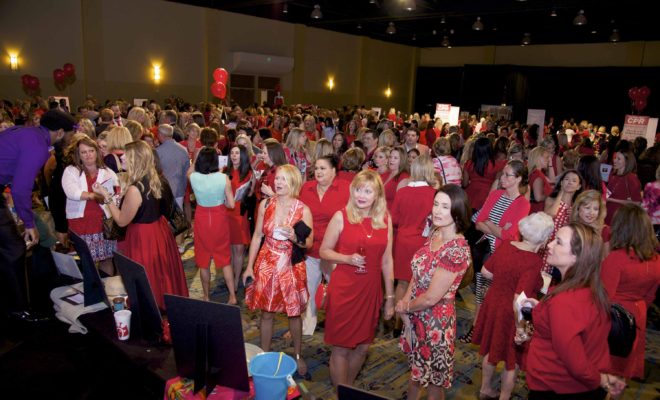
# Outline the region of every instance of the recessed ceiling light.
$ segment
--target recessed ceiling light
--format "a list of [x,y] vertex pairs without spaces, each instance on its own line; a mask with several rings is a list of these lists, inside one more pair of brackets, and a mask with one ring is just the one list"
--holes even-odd
[[592,29],[591,34],[597,34],[597,30],[593,30]]
[[484,25],[481,21],[481,17],[477,17],[475,22],[473,23],[472,28],[473,30],[477,31],[481,31],[484,29]]
[[610,41],[614,43],[618,42],[621,40],[620,35],[617,29],[613,29],[612,33],[609,38]]
[[396,29],[393,22],[389,22],[388,26],[386,29],[386,33],[390,35],[392,35],[396,33]]
[[587,23],[587,19],[584,15],[584,10],[579,10],[579,11],[576,17],[574,18],[573,23],[574,25],[579,26],[586,25]]
[[553,8],[550,14],[551,17],[557,17],[558,15],[556,8]]
[[320,9],[320,5],[316,4],[315,6],[314,4],[314,10],[311,12],[310,17],[314,19],[321,19],[322,17],[322,13]]

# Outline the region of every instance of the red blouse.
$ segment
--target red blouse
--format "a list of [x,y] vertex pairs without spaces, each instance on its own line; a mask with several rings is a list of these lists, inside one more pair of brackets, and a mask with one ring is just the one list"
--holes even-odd
[[495,163],[488,163],[483,176],[479,175],[474,169],[474,165],[472,160],[468,160],[465,165],[464,168],[469,177],[469,183],[465,189],[467,195],[471,206],[474,209],[479,209],[484,203],[490,191],[491,187],[499,172],[503,169],[506,164],[506,159]]
[[316,258],[320,258],[319,251],[326,229],[334,213],[344,208],[348,204],[350,189],[350,182],[340,179],[335,178],[325,193],[322,199],[320,199],[317,190],[318,182],[314,180],[306,182],[301,189],[299,198],[303,203],[309,207],[313,218],[313,246],[308,250],[307,255]]
[[[103,220],[105,217],[103,210],[97,202],[92,200],[87,200],[84,211],[83,216],[79,218],[69,219],[68,221],[69,229],[74,232],[80,235],[96,234],[103,232]],[[91,187],[96,182],[97,176],[90,177],[86,173],[87,187],[86,191],[92,192]]]
[[[537,168],[530,174],[529,179],[529,185],[532,196],[533,196],[533,186],[534,182],[538,179],[542,179],[543,185],[543,193],[548,197],[552,192],[552,188],[547,177],[541,170]],[[530,214],[536,212],[544,211],[545,201],[530,201],[531,205]]]
[[609,363],[609,352],[607,339],[610,327],[607,313],[598,309],[593,302],[590,288],[581,288],[560,293],[546,302],[539,303],[534,309],[532,314],[535,331],[532,338],[527,358],[526,378],[529,389],[539,391],[552,391],[564,394],[576,393],[596,390],[600,384],[600,371],[605,371]]

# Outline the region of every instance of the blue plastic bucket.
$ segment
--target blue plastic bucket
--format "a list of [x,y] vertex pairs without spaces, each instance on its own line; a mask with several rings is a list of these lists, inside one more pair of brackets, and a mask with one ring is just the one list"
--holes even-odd
[[286,399],[288,388],[293,381],[291,375],[297,370],[297,364],[293,358],[283,353],[278,371],[278,363],[280,359],[280,353],[276,352],[266,352],[256,356],[249,362],[249,369],[253,379],[255,394],[255,400],[282,400]]

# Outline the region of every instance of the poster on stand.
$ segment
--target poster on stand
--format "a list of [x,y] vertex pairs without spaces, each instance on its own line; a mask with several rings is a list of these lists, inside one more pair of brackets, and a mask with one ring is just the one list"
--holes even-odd
[[452,106],[449,104],[436,103],[436,108],[434,116],[434,120],[435,118],[439,118],[444,122],[442,123],[449,121]]
[[624,122],[623,130],[621,135],[623,139],[633,142],[636,137],[642,137],[646,138],[648,143],[651,144],[655,142],[655,136],[658,123],[658,118],[651,118],[647,116],[627,115],[626,114]]
[[458,124],[460,112],[460,107],[455,106],[451,106],[448,122],[450,123],[450,126],[457,126]]
[[545,113],[545,109],[528,109],[527,118],[527,126],[531,126],[536,123],[539,127],[538,131],[540,138],[544,136]]

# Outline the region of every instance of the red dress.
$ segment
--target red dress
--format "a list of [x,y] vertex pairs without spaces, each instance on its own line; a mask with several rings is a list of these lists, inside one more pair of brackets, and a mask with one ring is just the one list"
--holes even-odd
[[[537,168],[530,174],[529,179],[530,194],[533,198],[533,186],[534,182],[538,179],[542,179],[543,185],[543,193],[548,197],[552,192],[552,187],[549,182],[548,178],[545,175],[541,170]],[[531,205],[529,214],[542,211],[544,211],[545,201],[536,201],[538,200],[530,200]]]
[[417,298],[428,290],[433,276],[438,269],[444,269],[458,274],[443,297],[434,306],[414,312],[409,313],[412,328],[409,335],[402,335],[400,341],[401,349],[407,354],[411,372],[411,379],[425,386],[429,384],[446,388],[450,388],[454,375],[454,358],[456,323],[456,316],[454,298],[463,276],[471,261],[469,245],[464,238],[457,238],[447,242],[436,251],[432,251],[428,242],[414,254],[412,263],[413,273],[413,278],[411,282],[413,286],[411,299]]
[[657,256],[648,261],[641,261],[633,254],[629,255],[625,249],[617,249],[609,253],[602,265],[601,275],[603,284],[607,291],[611,302],[620,304],[635,316],[637,327],[637,335],[631,354],[626,358],[610,356],[610,371],[625,378],[644,377],[644,362],[647,308],[654,300],[657,288],[660,282],[660,258]]
[[[344,255],[358,253],[358,247],[365,247],[367,273],[363,274],[356,273],[356,266],[338,263],[332,275],[328,288],[326,303],[325,344],[350,348],[354,348],[361,344],[368,344],[372,342],[375,335],[382,303],[382,258],[387,246],[388,238],[388,228],[373,229],[370,218],[364,218],[360,224],[350,224],[344,207],[341,212],[343,219],[343,229],[334,250]],[[371,239],[366,235],[371,234]]]
[[412,275],[411,262],[414,254],[428,239],[422,236],[427,218],[431,211],[436,190],[426,184],[425,186],[407,186],[400,189],[397,193],[391,209],[392,221],[396,232],[393,251],[394,259],[394,279],[410,282]]
[[[245,245],[249,244],[250,240],[249,223],[247,217],[247,213],[241,216],[240,209],[241,201],[236,201],[234,209],[227,209],[227,213],[229,221],[230,241],[230,245]],[[236,190],[251,179],[252,175],[252,171],[249,171],[244,180],[240,181],[240,174],[238,170],[234,169],[231,172],[230,180],[233,194],[236,195]]]
[[[642,199],[641,192],[641,184],[635,173],[630,173],[623,175],[610,174],[608,184],[608,191],[610,194],[608,198],[623,200],[627,200],[627,199],[641,203]],[[606,202],[607,212],[605,223],[610,226],[616,211],[621,207],[621,203]]]
[[469,200],[470,204],[473,209],[480,209],[484,203],[490,191],[491,187],[499,172],[503,169],[506,164],[506,159],[495,163],[488,163],[483,176],[479,175],[474,169],[474,165],[472,160],[468,160],[465,165],[464,168],[469,177],[469,183],[465,190]]
[[388,209],[392,209],[391,208],[394,203],[394,200],[397,193],[397,187],[400,182],[405,179],[408,179],[410,175],[406,172],[401,172],[398,176],[390,178],[392,172],[388,171],[381,175],[381,178],[384,184],[385,196]]
[[480,345],[480,356],[488,355],[489,364],[495,365],[504,360],[506,370],[513,370],[516,364],[522,365],[522,347],[514,345],[515,327],[515,318],[513,310],[513,300],[516,293],[524,292],[529,297],[534,297],[542,285],[541,272],[541,258],[538,254],[522,250],[512,245],[510,241],[504,241],[487,261],[483,267],[493,274],[493,280],[481,307],[473,336],[473,343]]
[[[275,226],[275,215],[278,198],[274,197],[268,201],[263,218],[263,232],[265,239],[254,265],[255,282],[246,289],[246,303],[251,310],[258,309],[270,312],[284,312],[290,317],[300,316],[304,311],[309,297],[306,285],[306,265],[304,260],[297,264],[291,266],[292,242],[288,240],[278,240],[273,237],[273,233]],[[304,204],[296,199],[287,214],[287,225],[292,226],[302,219]]]
[[[153,196],[146,197],[145,193],[141,192],[142,202],[133,220],[127,227],[125,239],[118,243],[118,248],[124,255],[140,264],[144,267],[155,299],[159,307],[165,310],[163,294],[171,294],[188,297],[188,291],[182,262],[175,239],[164,216],[160,212],[160,201]],[[142,182],[143,186],[148,190],[149,186],[149,181],[145,178]]]
[[356,175],[357,174],[356,172],[348,171],[339,171],[337,174],[337,179],[344,180],[346,181],[350,184]]

